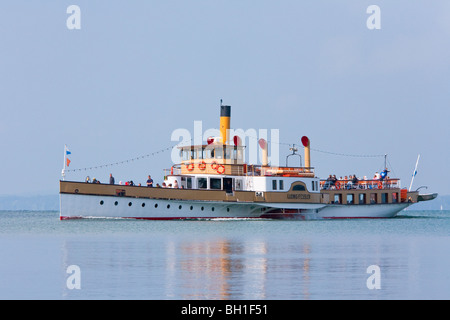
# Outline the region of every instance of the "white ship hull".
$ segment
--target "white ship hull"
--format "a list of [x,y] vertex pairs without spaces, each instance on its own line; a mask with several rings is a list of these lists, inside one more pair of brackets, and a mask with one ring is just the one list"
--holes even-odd
[[140,219],[155,220],[235,218],[246,219],[305,219],[309,220],[320,219],[380,218],[390,218],[395,216],[401,211],[408,206],[409,203],[361,205],[337,205],[298,203],[294,204],[282,203],[254,203],[181,200],[150,199],[106,196],[67,194],[60,194],[60,219],[97,218]]

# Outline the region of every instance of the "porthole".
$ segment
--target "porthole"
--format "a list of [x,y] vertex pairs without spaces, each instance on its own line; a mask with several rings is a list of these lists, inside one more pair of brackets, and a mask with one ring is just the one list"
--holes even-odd
[[128,205],[130,208],[132,206],[132,202],[129,202]]
[[179,209],[181,210],[182,209],[182,205],[179,205]]
[[230,212],[230,208],[227,208],[227,212]]
[[201,208],[201,211],[205,210],[204,209],[203,205]]
[[100,205],[103,205],[104,203],[104,201],[102,199],[100,202]]
[[154,206],[156,209],[158,206],[157,202]]
[[212,209],[213,212],[215,210],[213,206]]
[[142,203],[142,207],[145,207],[145,203]]
[[118,201],[115,201],[114,204],[116,207],[118,205]]
[[190,206],[190,210],[193,210],[193,206]]
[[168,210],[170,208],[170,204],[168,204],[167,207]]

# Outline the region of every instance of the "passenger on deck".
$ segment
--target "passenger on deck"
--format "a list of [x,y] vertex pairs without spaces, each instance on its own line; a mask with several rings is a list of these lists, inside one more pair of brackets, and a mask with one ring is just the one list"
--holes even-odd
[[347,175],[346,177],[346,181],[347,181],[346,185],[346,189],[351,189],[353,188],[353,184],[352,179],[353,179],[352,175],[349,175],[347,179]]
[[358,187],[358,183],[359,181],[357,177],[355,176],[357,175],[353,175],[352,182],[353,188],[357,189],[356,188]]
[[382,181],[386,178],[387,174],[389,171],[386,167],[385,170],[382,171],[380,175],[380,180]]
[[178,189],[179,187],[177,180],[176,181],[175,179],[173,188]]
[[150,175],[148,175],[147,186],[148,187],[153,187],[153,180],[152,180]]
[[332,178],[332,185],[335,186],[338,179],[337,180],[336,175],[333,175]]
[[331,173],[328,178],[327,178],[323,188],[326,190],[330,189],[333,183],[333,179]]

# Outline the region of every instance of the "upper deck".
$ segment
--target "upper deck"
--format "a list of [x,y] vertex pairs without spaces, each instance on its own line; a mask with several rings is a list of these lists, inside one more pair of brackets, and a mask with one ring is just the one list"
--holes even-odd
[[[171,175],[193,175],[197,174],[218,175],[251,176],[309,177],[311,178],[315,177],[314,168],[310,167],[289,167],[269,166],[268,164],[258,165],[249,165],[244,162],[244,146],[240,146],[217,143],[212,143],[207,145],[188,146],[180,147],[181,163],[171,167],[170,172]],[[166,175],[168,170],[166,168]]]

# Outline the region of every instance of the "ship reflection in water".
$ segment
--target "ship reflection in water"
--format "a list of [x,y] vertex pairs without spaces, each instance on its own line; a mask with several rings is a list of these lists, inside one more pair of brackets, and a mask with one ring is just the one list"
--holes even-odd
[[108,296],[121,298],[164,299],[246,299],[254,300],[265,299],[308,299],[310,295],[309,291],[310,271],[310,244],[301,243],[283,249],[272,245],[264,239],[214,239],[188,240],[184,239],[160,241],[153,240],[145,243],[114,241],[93,241],[88,248],[79,241],[64,241],[63,250],[63,269],[79,261],[82,274],[82,290],[78,293],[72,290],[64,290],[64,296],[68,298],[78,295],[97,297]]
[[[358,299],[401,298],[416,293],[421,288],[417,283],[421,272],[420,259],[415,254],[421,255],[429,244],[413,242],[400,238],[394,241],[388,237],[369,237],[358,241],[343,236],[324,239],[320,237],[277,237],[256,235],[247,237],[237,236],[226,237],[209,235],[191,238],[183,236],[148,237],[141,235],[134,237],[120,236],[103,238],[91,236],[82,239],[62,240],[62,267],[63,273],[69,265],[78,265],[82,273],[82,290],[63,289],[63,298],[70,299],[84,298],[151,299],[319,299]],[[379,265],[382,271],[383,290],[368,290],[366,283],[368,278],[367,269],[370,265]]]
[[265,240],[257,239],[252,241],[220,240],[209,242],[193,242],[181,245],[180,250],[179,265],[181,272],[178,278],[175,272],[169,279],[168,286],[183,288],[186,292],[181,298],[186,299],[246,299],[253,300],[279,298],[286,296],[301,298],[308,298],[308,275],[310,259],[308,255],[309,247],[306,243],[296,248],[298,254],[290,258],[281,252],[275,252]]

